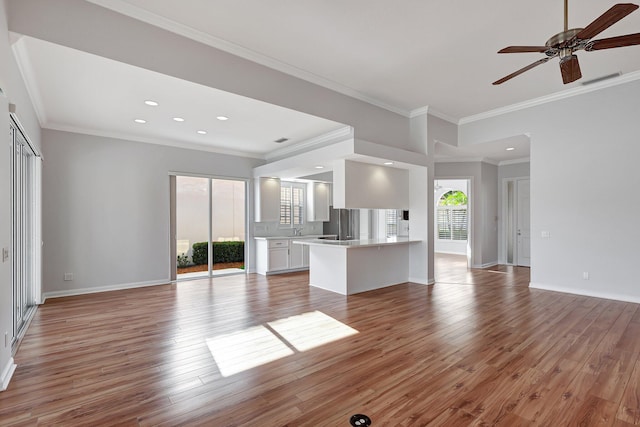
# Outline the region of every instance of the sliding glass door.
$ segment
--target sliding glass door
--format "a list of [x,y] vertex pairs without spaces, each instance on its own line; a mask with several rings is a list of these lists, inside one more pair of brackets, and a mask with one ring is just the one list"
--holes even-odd
[[183,279],[206,277],[222,274],[243,273],[245,253],[244,244],[246,223],[245,208],[246,181],[205,177],[183,176],[173,176],[174,183],[171,187],[173,192],[173,204],[172,227],[175,231],[175,236],[173,252],[176,258],[175,267],[175,279]]
[[10,124],[10,145],[11,155],[10,159],[11,187],[11,240],[13,320],[12,342],[14,345],[27,323],[36,305],[36,287],[39,283],[38,249],[37,238],[37,195],[39,190],[36,171],[37,163],[37,157],[16,121],[12,120]]

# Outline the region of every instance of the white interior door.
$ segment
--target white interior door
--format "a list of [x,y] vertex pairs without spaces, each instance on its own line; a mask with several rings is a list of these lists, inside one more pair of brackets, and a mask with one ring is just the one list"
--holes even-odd
[[517,219],[516,224],[517,246],[517,260],[516,264],[520,266],[530,266],[530,180],[517,180]]

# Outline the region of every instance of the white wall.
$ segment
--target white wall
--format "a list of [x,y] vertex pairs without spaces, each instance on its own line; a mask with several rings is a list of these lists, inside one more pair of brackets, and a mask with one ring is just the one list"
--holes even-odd
[[354,126],[357,137],[366,140],[405,148],[409,141],[409,119],[400,115],[252,62],[170,32],[119,14],[89,2],[72,0],[21,0],[9,2],[10,30],[20,33],[190,81]]
[[[98,290],[169,281],[169,171],[235,178],[249,178],[253,167],[259,164],[259,160],[107,138],[55,131],[45,129],[43,133],[45,161],[43,171],[44,185],[43,190],[44,289],[46,296],[90,292]],[[63,276],[65,272],[74,273],[74,280],[65,282]]]
[[[535,287],[622,300],[640,302],[640,289],[637,285],[638,244],[640,233],[637,222],[640,217],[640,201],[636,196],[640,182],[640,145],[637,140],[640,133],[640,80],[619,85],[492,118],[465,124],[460,128],[461,144],[470,144],[528,132],[531,134],[531,285]],[[620,210],[617,202],[614,216],[607,202],[624,200],[624,208]],[[541,238],[542,231],[550,232],[550,238]],[[583,272],[589,272],[589,280],[583,280]]]

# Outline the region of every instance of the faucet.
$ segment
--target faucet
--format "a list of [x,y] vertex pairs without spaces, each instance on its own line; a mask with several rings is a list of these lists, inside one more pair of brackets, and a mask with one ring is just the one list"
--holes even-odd
[[293,228],[293,232],[294,236],[301,236],[302,234],[302,228]]

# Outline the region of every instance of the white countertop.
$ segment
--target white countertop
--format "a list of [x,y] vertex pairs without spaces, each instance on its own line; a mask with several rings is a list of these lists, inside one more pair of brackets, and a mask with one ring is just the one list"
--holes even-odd
[[336,237],[336,235],[304,235],[300,236],[274,236],[254,237],[255,240],[267,240],[294,239],[317,239],[321,237]]
[[391,238],[365,239],[351,240],[333,240],[319,239],[297,240],[293,240],[292,243],[313,246],[323,246],[344,248],[347,249],[358,248],[387,245],[401,245],[420,242],[420,240],[412,240],[407,237],[393,237]]

